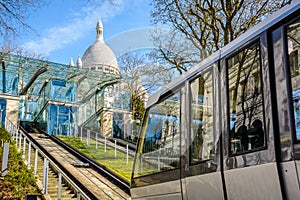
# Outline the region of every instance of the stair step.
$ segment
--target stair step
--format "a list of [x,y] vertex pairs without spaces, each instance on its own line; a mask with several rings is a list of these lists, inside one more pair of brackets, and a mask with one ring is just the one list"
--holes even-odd
[[[48,195],[53,199],[58,199],[58,174],[50,167],[49,166],[48,177]],[[68,185],[63,182],[62,181],[61,190],[61,200],[77,199],[77,195],[75,193]],[[36,174],[38,179],[41,181],[43,180],[44,168],[44,159],[39,156],[41,155],[38,156]],[[34,168],[35,152],[35,151],[36,150],[31,150],[30,155],[30,167],[33,171]],[[29,161],[28,160],[28,144],[26,144],[25,157],[25,162]],[[22,151],[23,149],[23,143],[22,145]]]

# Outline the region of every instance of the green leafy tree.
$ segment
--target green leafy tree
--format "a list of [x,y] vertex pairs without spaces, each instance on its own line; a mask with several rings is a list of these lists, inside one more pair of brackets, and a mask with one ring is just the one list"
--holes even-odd
[[144,102],[143,102],[141,98],[134,93],[131,96],[131,105],[132,115],[134,120],[140,120],[140,122],[142,121],[145,110]]
[[[4,127],[0,127],[0,138],[3,144],[3,142],[10,142],[11,140],[10,135]],[[2,160],[2,157],[1,158]]]

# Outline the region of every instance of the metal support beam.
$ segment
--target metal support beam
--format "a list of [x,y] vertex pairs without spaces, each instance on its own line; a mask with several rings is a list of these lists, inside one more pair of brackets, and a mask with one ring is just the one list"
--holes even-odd
[[20,91],[20,95],[26,95],[28,90],[39,76],[44,73],[48,70],[47,67],[48,66],[46,63],[46,65],[42,67],[37,70],[24,88]]

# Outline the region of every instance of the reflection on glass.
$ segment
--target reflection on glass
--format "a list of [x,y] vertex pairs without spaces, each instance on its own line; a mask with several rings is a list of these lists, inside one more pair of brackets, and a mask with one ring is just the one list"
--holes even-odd
[[211,159],[214,155],[214,151],[213,118],[213,95],[212,74],[212,70],[199,77],[191,83],[192,107],[191,105],[192,110],[191,133],[191,158],[192,156],[191,163],[202,161],[201,160]]
[[294,23],[290,25],[289,26],[287,30],[287,37],[289,65],[290,71],[291,77],[290,75],[291,80],[292,90],[293,101],[294,113],[295,122],[296,138],[298,140],[300,140],[300,89],[300,83],[299,62],[298,63],[299,58],[300,36],[300,24],[299,20]]
[[178,92],[161,102],[155,105],[146,111],[146,117],[143,125],[142,136],[142,142],[141,140],[138,148],[140,152],[138,152],[134,172],[134,176],[136,177],[148,174],[156,173],[162,171],[174,169],[179,167],[180,161],[180,93]]
[[[13,69],[12,72],[9,71],[2,66],[2,68],[0,68],[0,93],[3,94],[7,94],[15,96],[18,96],[18,91],[19,77],[17,73],[17,70]],[[7,67],[15,68],[16,67],[10,66],[8,65]]]
[[230,108],[230,145],[231,153],[243,152],[264,146],[265,135],[264,132],[263,107],[260,60],[260,51],[258,42],[254,44],[235,55],[227,60],[228,70],[229,102]]
[[51,84],[49,84],[50,88],[50,97],[46,97],[52,100],[64,102],[76,102],[76,97],[75,93],[76,91],[76,87],[74,83],[70,83],[63,80],[55,80],[55,79],[50,81]]

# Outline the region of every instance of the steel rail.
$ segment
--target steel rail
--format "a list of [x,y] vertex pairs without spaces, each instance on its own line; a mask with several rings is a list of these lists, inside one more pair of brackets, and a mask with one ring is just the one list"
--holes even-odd
[[40,150],[39,152],[49,160],[60,172],[66,176],[64,177],[69,177],[66,179],[70,180],[70,184],[74,187],[74,189],[80,192],[80,195],[84,196],[86,199],[88,196],[88,199],[99,199],[98,197],[94,195],[92,191],[91,191],[84,185],[75,177],[60,163],[47,151],[34,139],[30,135],[21,125],[19,128],[21,128],[20,129],[27,139],[31,141],[34,145],[34,146]]
[[42,130],[37,127],[33,127],[35,128],[41,133],[47,136],[54,142],[61,146],[68,151],[73,155],[78,158],[85,163],[88,163],[90,167],[97,171],[100,174],[110,181],[122,190],[127,194],[130,195],[130,183],[126,180],[110,170],[108,168],[92,159],[88,157],[81,152],[64,142],[52,135],[49,135]]
[[54,136],[49,136],[49,138],[53,140],[55,142],[63,147],[67,150],[72,154],[74,155],[84,162],[89,164],[89,166],[105,177],[121,189],[129,195],[130,195],[130,183],[115,173],[111,171],[106,167],[97,162],[90,158],[85,155],[76,149]]

